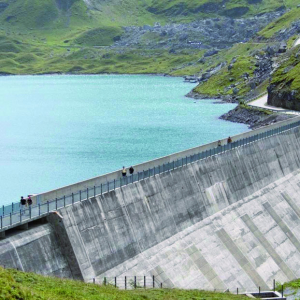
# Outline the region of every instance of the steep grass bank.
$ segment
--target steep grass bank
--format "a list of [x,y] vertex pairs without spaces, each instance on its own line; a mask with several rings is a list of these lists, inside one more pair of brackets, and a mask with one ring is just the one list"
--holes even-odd
[[215,300],[217,299],[230,300],[247,299],[242,296],[232,295],[228,293],[218,293],[194,290],[158,289],[150,289],[148,290],[140,289],[128,291],[120,290],[110,286],[102,286],[75,281],[42,276],[30,273],[26,273],[14,270],[5,270],[0,267],[0,299],[41,299],[62,300],[75,299],[96,300],[103,299],[138,300],[142,299],[157,300],[171,300],[176,299],[180,300],[197,299]]

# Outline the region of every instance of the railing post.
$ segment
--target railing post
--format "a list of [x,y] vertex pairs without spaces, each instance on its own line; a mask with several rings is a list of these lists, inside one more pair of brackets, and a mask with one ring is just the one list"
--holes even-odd
[[283,294],[283,284],[282,287],[281,291],[282,299],[284,295]]
[[31,220],[31,204],[29,207],[29,217]]
[[109,180],[107,183],[107,192],[109,192]]
[[95,284],[95,278],[93,278],[93,284]]
[[127,288],[127,277],[125,275],[125,291]]
[[163,287],[163,283],[161,283],[161,290]]
[[134,276],[134,288],[135,290],[137,285],[136,284],[136,276]]
[[66,198],[64,194],[63,200],[64,198],[64,208],[66,205],[66,200],[65,202]]
[[12,214],[10,212],[10,225],[12,225]]
[[117,277],[115,277],[115,287],[117,287]]
[[149,177],[149,179],[151,174],[150,171],[150,167],[148,170]]
[[14,203],[12,203],[12,212],[14,212]]
[[3,223],[2,216],[0,216],[1,220],[1,230],[3,227]]
[[155,276],[153,274],[153,288],[155,288]]
[[106,287],[106,277],[104,277],[104,284]]
[[39,217],[41,213],[40,204],[40,203],[38,204],[39,208]]
[[96,195],[96,187],[94,185],[94,198]]
[[276,283],[274,278],[273,283],[273,290],[275,293],[275,289]]
[[114,191],[116,189],[115,180],[114,178]]
[[101,184],[101,196],[102,194],[102,182]]
[[80,195],[79,199],[81,202],[81,189],[79,192],[79,197]]
[[239,294],[238,287],[237,289],[237,296]]
[[146,290],[146,276],[144,276],[144,287]]
[[72,204],[74,204],[74,194],[72,192]]
[[4,205],[3,204],[2,209],[3,217],[5,213],[4,210]]
[[22,222],[22,210],[20,210],[20,222]]
[[47,201],[47,211],[49,214],[49,201]]
[[186,155],[186,166],[188,163],[188,157]]
[[56,206],[56,211],[58,209],[57,202],[57,197],[55,200]]
[[88,187],[86,193],[87,191],[87,201],[89,197],[88,191]]

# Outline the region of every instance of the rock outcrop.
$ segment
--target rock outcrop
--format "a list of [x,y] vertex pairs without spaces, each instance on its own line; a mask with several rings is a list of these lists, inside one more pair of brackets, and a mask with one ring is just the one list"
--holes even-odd
[[296,90],[284,89],[277,89],[276,84],[275,86],[274,84],[269,86],[268,91],[268,99],[267,103],[270,105],[278,107],[286,108],[287,109],[300,111],[300,100],[298,92]]
[[238,106],[238,107],[221,116],[220,119],[226,120],[229,121],[236,123],[243,123],[249,125],[249,128],[253,129],[257,129],[257,128],[268,125],[285,120],[286,119],[294,117],[290,115],[280,114],[270,114],[272,115],[267,114],[263,111],[258,110],[254,109],[248,109]]

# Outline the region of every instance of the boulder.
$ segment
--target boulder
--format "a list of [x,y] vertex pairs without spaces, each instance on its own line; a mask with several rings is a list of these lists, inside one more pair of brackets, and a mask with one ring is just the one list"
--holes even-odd
[[219,51],[214,49],[215,50],[210,50],[205,53],[204,56],[204,57],[208,57],[218,54]]

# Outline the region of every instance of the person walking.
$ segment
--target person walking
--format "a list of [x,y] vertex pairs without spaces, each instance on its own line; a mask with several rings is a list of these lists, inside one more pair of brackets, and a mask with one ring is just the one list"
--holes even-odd
[[20,201],[21,206],[22,214],[24,214],[26,204],[26,200],[22,195]]
[[126,177],[127,171],[124,165],[122,171],[122,176],[125,177]]
[[131,176],[134,172],[134,168],[132,166],[129,168],[129,172]]

